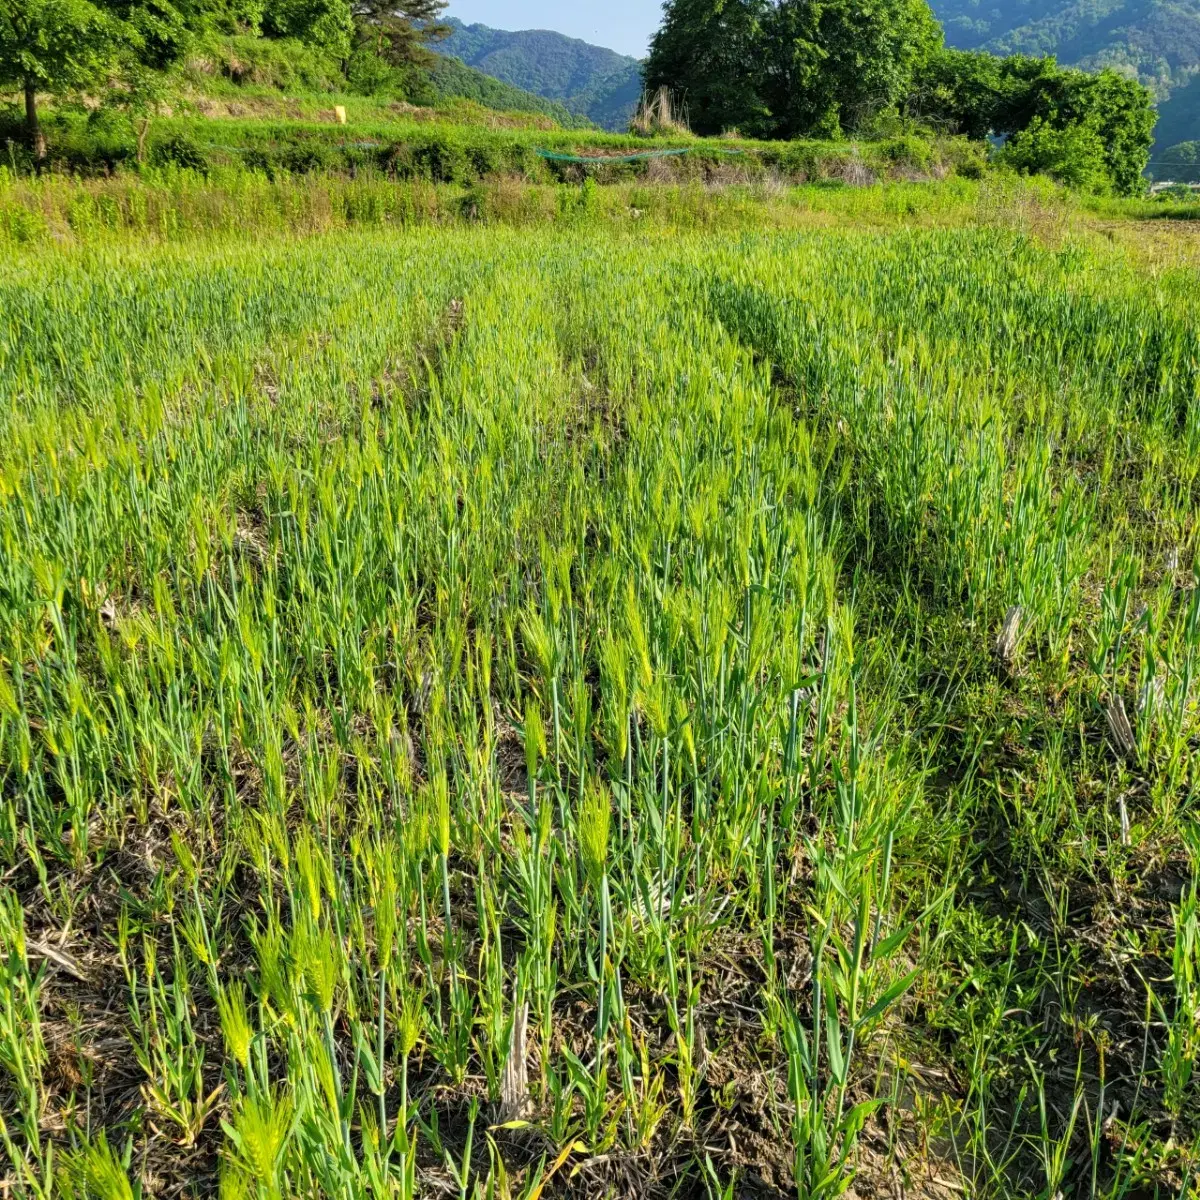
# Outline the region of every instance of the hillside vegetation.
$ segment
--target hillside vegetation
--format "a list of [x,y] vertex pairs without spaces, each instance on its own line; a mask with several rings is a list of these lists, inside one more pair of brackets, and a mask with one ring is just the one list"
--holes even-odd
[[[469,66],[454,58],[441,56],[429,66],[428,88],[438,102],[459,99],[471,101],[496,112],[531,112],[543,114],[566,128],[588,124],[586,113],[581,114],[556,100],[498,77],[489,72]],[[423,98],[420,87],[409,88],[409,98],[418,101]]]
[[[183,61],[174,92],[175,108],[204,107],[207,100],[224,98],[236,104],[239,98],[251,106],[253,101],[269,99],[272,92],[286,94],[293,105],[322,96],[326,110],[332,107],[334,95],[356,108],[373,98],[384,106],[390,101],[424,107],[446,107],[465,100],[499,113],[534,113],[567,127],[586,123],[552,100],[504,82],[452,58],[429,56],[418,68],[401,72],[388,68],[387,63],[364,64],[360,58],[347,67],[324,51],[295,39],[274,39],[244,35],[207,35],[190,47]],[[364,67],[375,71],[372,78]]]
[[[1156,127],[1156,145],[1154,156],[1156,160],[1162,156],[1162,152],[1182,142],[1200,140],[1200,74],[1195,74],[1187,84],[1172,92],[1170,99],[1160,104],[1158,123]],[[1156,161],[1153,169],[1156,174],[1160,169]]]
[[[204,146],[176,123],[198,112],[211,117],[223,95],[230,117],[253,106],[231,98],[230,89],[277,87],[298,104],[323,94],[331,121],[345,95],[369,97],[382,107],[524,110],[568,127],[590,123],[558,101],[520,91],[448,55],[429,52],[443,34],[459,40],[463,52],[588,109],[599,93],[629,92],[636,63],[551,35],[501,36],[483,26],[441,26],[442,0],[313,0],[313,5],[237,13],[217,0],[14,0],[16,7],[0,17],[0,85],[18,88],[18,103],[0,112],[13,170],[164,165],[204,170],[215,161],[210,151],[239,155],[255,170],[407,168],[415,153],[430,161],[430,178],[461,178],[430,159],[427,145],[406,148],[374,128],[330,151],[328,138],[307,130],[204,134]],[[825,142],[854,152],[855,143],[904,142],[900,161],[937,159],[939,139],[956,135],[1002,143],[992,160],[1025,174],[1044,173],[1080,189],[1133,195],[1143,189],[1154,116],[1146,88],[1111,69],[1095,74],[1062,68],[1051,58],[1000,58],[985,52],[948,51],[927,0],[881,0],[870,6],[839,0],[816,6],[797,0],[668,0],[645,67],[645,84],[657,99],[635,122],[638,134],[676,139],[692,130],[727,142],[687,148],[712,158],[745,152],[739,140]],[[488,152],[473,173],[479,178],[497,167],[527,171],[507,154]],[[456,160],[459,151],[446,140],[445,155]],[[650,157],[677,149],[669,140]]]
[[15,88],[17,104],[0,105],[0,125],[11,139],[10,164],[15,165],[15,145],[38,166],[68,150],[72,164],[78,163],[80,117],[101,161],[106,158],[105,143],[135,137],[138,163],[143,164],[155,139],[150,130],[160,119],[214,111],[223,100],[230,111],[269,108],[272,91],[292,108],[312,108],[313,99],[323,98],[327,117],[350,96],[373,99],[378,107],[393,105],[463,111],[473,106],[504,114],[535,114],[560,127],[591,125],[555,101],[527,92],[448,57],[430,54],[425,44],[437,36],[441,0],[405,0],[399,5],[331,0],[242,11],[217,0],[145,0],[16,0],[0,16],[0,89]]

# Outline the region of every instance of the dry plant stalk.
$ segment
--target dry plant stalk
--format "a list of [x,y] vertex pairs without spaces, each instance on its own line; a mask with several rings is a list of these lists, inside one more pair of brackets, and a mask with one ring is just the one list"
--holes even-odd
[[686,109],[675,100],[667,87],[663,86],[652,94],[644,93],[631,124],[631,132],[643,136],[650,136],[663,133],[690,133]]
[[1022,606],[1014,605],[1008,609],[1000,632],[996,640],[994,648],[997,657],[1008,669],[1013,666],[1017,645],[1019,640],[1023,610]]
[[1136,751],[1136,744],[1133,730],[1126,711],[1123,699],[1118,696],[1109,698],[1105,704],[1105,717],[1115,748],[1120,756],[1127,759],[1134,758]]
[[527,1068],[527,1034],[529,1010],[528,1002],[524,1000],[514,1015],[508,1055],[505,1064],[501,1084],[500,1122],[505,1123],[522,1119],[530,1109]]

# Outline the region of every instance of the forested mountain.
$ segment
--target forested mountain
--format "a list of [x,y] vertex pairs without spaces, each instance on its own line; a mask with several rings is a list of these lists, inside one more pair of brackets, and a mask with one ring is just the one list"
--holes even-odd
[[586,117],[602,127],[614,129],[626,127],[642,91],[640,64],[634,58],[550,31],[536,30],[509,32],[478,24],[467,25],[452,19],[446,23],[452,28],[449,37],[432,47],[506,83],[560,103],[570,111]]
[[499,79],[476,68],[469,67],[454,57],[439,56],[429,71],[429,84],[435,99],[450,100],[457,98],[472,100],[484,107],[504,112],[530,112],[545,115],[566,127],[587,126],[587,121],[561,103]]
[[1188,85],[1174,91],[1169,100],[1160,105],[1160,114],[1156,134],[1158,147],[1165,148],[1184,142],[1200,140],[1200,76],[1194,76]]
[[999,53],[1052,54],[1063,64],[1093,68],[1111,66],[1135,72],[1142,82],[1151,87],[1160,101],[1159,146],[1200,137],[1200,84],[1188,86],[1200,69],[1200,0],[931,0],[932,8],[944,24],[948,44],[965,49],[982,48]]

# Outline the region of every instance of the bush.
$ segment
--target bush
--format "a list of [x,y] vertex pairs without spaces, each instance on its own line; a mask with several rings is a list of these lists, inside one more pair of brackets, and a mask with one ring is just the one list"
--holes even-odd
[[285,149],[281,156],[281,165],[290,172],[303,174],[328,170],[337,164],[337,148],[328,146],[318,142],[305,142],[291,145]]
[[342,74],[339,64],[328,55],[313,47],[291,38],[274,39],[235,35],[227,37],[210,37],[203,41],[187,61],[185,72],[195,82],[202,83],[214,77],[223,78],[236,85],[251,84],[287,91],[330,91],[341,86]]
[[[1155,121],[1151,94],[1143,85],[1110,69],[1095,73],[1060,67],[1053,58],[1018,55],[1000,58],[987,53],[946,50],[934,56],[919,77],[908,107],[921,119],[979,140],[989,135],[1010,139],[1000,158],[1023,170],[1037,171],[1039,162],[1052,164],[1055,177],[1065,181],[1080,179],[1087,190],[1112,190],[1127,197],[1142,193]],[[1098,140],[1104,180],[1096,180],[1094,151]]]
[[568,184],[560,185],[557,195],[557,211],[559,220],[568,223],[583,221],[596,214],[599,207],[599,197],[595,180],[587,175],[579,186],[572,186]]
[[369,49],[360,46],[352,54],[346,65],[346,78],[351,92],[365,96],[389,95],[403,91],[403,74]]
[[181,133],[176,133],[153,145],[150,154],[151,165],[158,167],[172,167],[206,173],[210,165],[208,157],[198,144],[186,135]]
[[[132,125],[126,116],[111,109],[99,109],[91,113],[80,107],[65,107],[47,112],[42,119],[42,127],[47,139],[52,169],[82,174],[109,173],[120,166],[132,163],[136,156],[136,143]],[[23,114],[13,106],[0,109],[0,161],[23,171],[32,169],[34,164],[26,142]]]
[[111,163],[135,157],[137,146],[133,125],[129,116],[113,107],[105,105],[90,112],[86,120],[84,135],[100,157]]
[[1100,195],[1110,190],[1111,180],[1106,159],[1106,147],[1098,133],[1084,125],[1072,125],[1065,128],[1055,128],[1040,117],[1035,117],[1028,127],[1013,135],[997,154],[997,161],[1024,174],[1044,174],[1070,187]]
[[880,144],[880,153],[890,162],[900,167],[905,167],[918,171],[926,171],[933,161],[934,148],[928,139],[909,134],[890,138]]

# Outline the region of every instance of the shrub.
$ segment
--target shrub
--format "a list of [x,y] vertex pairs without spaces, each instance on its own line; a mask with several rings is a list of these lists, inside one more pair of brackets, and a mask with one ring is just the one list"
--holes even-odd
[[286,170],[296,173],[307,173],[327,170],[336,164],[338,156],[336,148],[310,141],[291,145],[284,150],[281,156],[281,164]]
[[291,38],[263,38],[235,35],[227,37],[210,37],[200,43],[185,65],[185,73],[198,83],[215,76],[237,84],[251,84],[285,90],[328,91],[340,86],[342,75],[339,64],[318,49]]
[[1105,144],[1097,132],[1083,125],[1070,125],[1065,128],[1056,128],[1040,117],[1035,117],[1029,126],[1012,136],[997,155],[997,161],[1025,174],[1045,174],[1070,187],[1089,192],[1102,193],[1109,190],[1112,182],[1106,161]]
[[172,167],[206,173],[210,165],[208,157],[198,144],[184,133],[174,133],[152,147],[150,155],[151,165],[158,167]]
[[907,167],[917,171],[923,171],[929,168],[933,159],[934,148],[928,139],[909,134],[893,137],[881,143],[879,150],[883,157],[896,166]]
[[[1037,162],[1051,163],[1058,179],[1080,178],[1089,190],[1110,188],[1122,195],[1138,195],[1144,188],[1143,173],[1147,166],[1155,121],[1151,94],[1143,85],[1110,69],[1095,73],[1060,67],[1053,58],[1016,55],[1000,59],[987,53],[946,50],[934,56],[921,74],[908,105],[921,119],[979,140],[991,134],[1011,141],[1000,157],[1024,170],[1039,170]],[[1094,179],[1095,149],[1098,139],[1104,180]]]
[[403,74],[368,48],[360,47],[353,52],[346,65],[346,78],[351,91],[364,96],[376,96],[397,93],[403,90]]
[[90,112],[86,120],[85,128],[81,131],[86,140],[94,146],[99,155],[109,161],[115,161],[134,156],[136,152],[136,140],[132,124],[128,115],[111,106],[105,105]]
[[450,183],[459,182],[466,174],[466,159],[461,146],[447,139],[438,139],[412,148],[411,159],[416,174],[435,182]]

